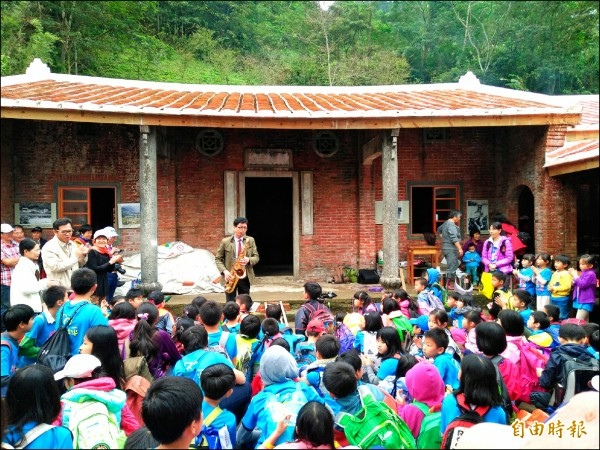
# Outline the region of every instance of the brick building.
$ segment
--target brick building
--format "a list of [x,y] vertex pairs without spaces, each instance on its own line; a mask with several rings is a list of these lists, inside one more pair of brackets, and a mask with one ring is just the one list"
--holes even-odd
[[[335,266],[374,267],[378,250],[384,248],[385,267],[397,270],[398,260],[404,260],[409,248],[425,245],[423,233],[433,232],[452,207],[464,212],[462,231],[465,236],[471,205],[487,206],[488,216],[497,210],[533,234],[535,250],[571,255],[598,250],[598,95],[555,97],[481,85],[472,77],[464,76],[459,83],[368,87],[292,87],[188,85],[53,74],[37,59],[24,75],[2,77],[1,214],[2,222],[21,223],[22,207],[36,201],[55,206],[57,217],[70,216],[75,225],[88,222],[96,229],[109,225],[117,228],[125,248],[151,258],[156,244],[177,240],[215,252],[221,238],[230,232],[233,218],[241,214],[249,218],[249,234],[256,238],[262,261],[255,269],[260,274],[290,274],[300,279],[330,275]],[[130,203],[141,203],[141,227],[131,228],[118,219]],[[50,227],[45,226],[44,235],[51,236]]]

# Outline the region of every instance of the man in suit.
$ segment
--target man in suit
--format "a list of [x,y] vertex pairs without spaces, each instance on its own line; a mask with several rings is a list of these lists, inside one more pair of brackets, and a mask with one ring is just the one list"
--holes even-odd
[[248,220],[244,217],[238,217],[233,222],[233,235],[225,238],[221,242],[216,254],[215,259],[216,265],[222,276],[222,284],[225,284],[234,277],[230,271],[238,258],[238,256],[244,246],[247,246],[245,257],[241,258],[239,262],[245,267],[246,273],[246,277],[238,280],[236,287],[231,293],[226,293],[226,301],[235,301],[236,296],[240,294],[249,294],[251,285],[254,281],[254,271],[253,266],[259,262],[259,256],[254,238],[246,235],[248,224]]
[[[42,233],[43,231],[41,227],[37,226],[31,229],[31,238],[39,245],[40,251],[45,244],[46,244],[47,240],[42,237]],[[43,268],[43,261],[40,252],[40,256],[38,262],[40,274],[40,279],[47,278]]]

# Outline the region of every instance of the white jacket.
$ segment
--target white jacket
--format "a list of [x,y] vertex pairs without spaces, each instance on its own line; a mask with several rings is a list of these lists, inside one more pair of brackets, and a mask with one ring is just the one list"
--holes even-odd
[[35,272],[39,269],[38,263],[22,255],[13,271],[10,293],[10,302],[11,306],[19,304],[25,304],[31,306],[36,313],[42,312],[42,302],[40,292],[47,288],[47,283],[48,279],[37,280]]
[[54,280],[58,281],[60,285],[64,286],[69,290],[71,286],[71,276],[73,272],[84,265],[87,259],[85,255],[79,260],[75,254],[76,244],[70,240],[67,244],[64,244],[55,236],[44,245],[41,255],[43,260],[43,265],[48,279]]

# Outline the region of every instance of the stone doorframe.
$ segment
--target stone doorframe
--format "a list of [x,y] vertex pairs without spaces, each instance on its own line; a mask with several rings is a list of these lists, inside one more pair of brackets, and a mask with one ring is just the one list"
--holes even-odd
[[246,207],[245,184],[246,178],[271,178],[275,177],[292,179],[292,211],[293,215],[292,220],[293,246],[293,277],[298,280],[300,272],[299,258],[300,252],[299,243],[300,227],[300,217],[299,180],[299,176],[298,172],[292,171],[239,171],[238,175],[239,216],[246,216]]

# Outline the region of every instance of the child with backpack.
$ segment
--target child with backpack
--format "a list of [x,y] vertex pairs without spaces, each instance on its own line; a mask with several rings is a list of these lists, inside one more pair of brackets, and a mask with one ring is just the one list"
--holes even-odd
[[519,377],[520,373],[516,365],[500,355],[506,348],[506,335],[504,330],[500,325],[495,322],[483,322],[476,326],[476,339],[477,345],[481,352],[487,357],[491,359],[496,369],[496,376],[503,402],[502,406],[506,413],[507,417],[507,423],[512,423],[511,419],[516,411],[513,402],[515,402],[521,397],[521,386]]
[[241,321],[240,306],[234,301],[229,301],[224,305],[223,310],[223,314],[224,322],[221,328],[224,331],[228,331],[231,333],[236,334],[239,332]]
[[259,364],[259,360],[252,357],[260,343],[258,339],[258,335],[261,327],[260,319],[256,316],[252,315],[248,315],[240,322],[240,330],[236,337],[237,352],[238,356],[235,366],[235,368],[241,371],[245,376],[247,381],[251,383],[258,370]]
[[73,449],[73,439],[70,431],[64,427],[51,425],[56,416],[60,413],[60,395],[51,369],[43,365],[35,364],[17,371],[9,383],[6,398],[7,411],[6,416],[7,429],[3,431],[3,444],[9,444],[14,448],[50,448]]
[[417,300],[419,307],[419,314],[423,315],[423,314],[427,315],[430,312],[435,309],[444,309],[444,306],[440,298],[435,295],[427,286],[427,280],[421,277],[416,279],[414,287],[417,294]]
[[417,318],[408,319],[413,328],[411,334],[411,343],[408,352],[409,354],[421,358],[423,357],[422,347],[423,349],[423,336],[425,332],[429,330],[428,320],[429,321],[428,315],[422,315]]
[[547,315],[544,311],[533,311],[526,325],[529,336],[528,341],[536,345],[541,350],[547,353],[549,353],[551,349],[560,345],[560,342],[555,343],[553,337],[546,331],[550,326],[550,321]]
[[204,395],[202,406],[203,420],[202,430],[195,440],[198,446],[204,443],[211,449],[222,449],[233,448],[236,444],[236,419],[235,415],[225,409],[219,408],[219,402],[224,398],[232,394],[236,381],[235,375],[233,369],[227,365],[222,363],[218,363],[209,366],[204,369],[200,376],[200,386]]
[[448,346],[449,340],[448,336],[442,328],[432,328],[424,334],[423,352],[424,357],[433,360],[434,366],[438,369],[448,391],[456,390],[459,385],[458,373],[460,368],[456,359],[450,354],[446,352]]
[[353,297],[354,297],[353,306],[353,310],[363,315],[370,312],[375,312],[381,314],[381,312],[373,302],[369,294],[365,291],[356,291]]
[[434,365],[427,361],[421,361],[406,372],[405,382],[412,402],[406,402],[403,397],[399,401],[399,414],[409,427],[417,443],[417,448],[440,448],[441,442],[441,434],[440,430],[441,420],[441,406],[445,393],[445,386],[440,374]]
[[429,291],[444,304],[446,301],[448,293],[446,289],[440,284],[441,276],[440,272],[435,268],[429,268],[424,271],[422,276],[427,280],[426,286]]
[[[563,344],[552,350],[550,357],[544,369],[539,371],[539,382],[541,387],[550,392],[532,392],[530,396],[531,401],[537,408],[547,411],[549,407],[558,407],[563,401],[562,395],[568,387],[565,370],[567,364],[574,360],[578,361],[580,365],[589,366],[591,374],[595,362],[596,374],[598,369],[598,364],[594,357],[588,352],[584,344],[586,335],[584,330],[581,326],[570,323],[566,323],[560,326],[559,336]],[[554,391],[555,403],[550,405],[551,391]]]
[[18,365],[21,367],[35,363],[41,347],[56,329],[56,315],[61,306],[68,300],[67,289],[63,286],[60,285],[56,286],[52,286],[45,290],[42,295],[42,301],[46,307],[42,312],[35,317],[31,328],[19,343],[19,352],[22,358]]
[[1,379],[1,397],[5,398],[9,380],[16,372],[19,362],[19,342],[32,327],[34,315],[34,311],[29,305],[19,304],[10,307],[4,314],[2,321],[7,330],[1,334],[1,363],[0,367]]
[[328,365],[325,369],[323,379],[325,386],[338,405],[339,412],[335,415],[334,436],[339,444],[343,446],[349,443],[360,448],[414,448],[415,443],[410,430],[394,410],[383,401],[377,401],[367,386],[359,386],[355,374],[354,368],[345,362],[335,362]]
[[277,423],[287,415],[291,416],[285,430],[275,443],[279,444],[292,441],[298,413],[301,407],[306,403],[312,401],[325,402],[310,385],[294,381],[298,374],[298,369],[294,357],[282,347],[273,345],[265,351],[260,362],[260,375],[265,388],[252,398],[238,428],[237,441],[239,446],[253,445],[255,441],[259,445],[270,436],[277,427]]
[[576,318],[585,320],[589,320],[589,314],[593,311],[598,283],[597,275],[595,270],[596,264],[596,256],[585,254],[579,257],[579,267],[581,271],[579,274],[574,267],[568,269],[570,275],[572,276],[574,289],[573,294],[573,308],[577,310]]
[[409,318],[415,318],[419,316],[419,307],[417,302],[403,289],[395,289],[393,292],[393,299],[397,301],[400,307],[402,314]]
[[442,436],[442,449],[456,448],[461,432],[477,423],[484,422],[491,422],[506,425],[506,415],[501,406],[502,402],[496,379],[496,370],[491,360],[483,355],[468,354],[461,360],[459,388],[451,394],[445,396],[442,402],[440,429]]
[[340,344],[336,337],[332,335],[324,334],[317,339],[315,346],[316,348],[316,360],[312,363],[303,368],[300,374],[300,381],[304,382],[313,387],[319,395],[324,399],[327,404],[333,402],[328,395],[322,381],[323,372],[326,366],[335,360],[339,353]]
[[294,442],[286,442],[275,447],[275,443],[279,438],[282,432],[286,429],[290,416],[287,416],[279,422],[275,431],[257,448],[266,449],[334,449],[339,447],[334,440],[334,419],[330,411],[322,404],[315,402],[307,402],[300,410],[298,414],[297,423],[293,436]]
[[294,355],[300,372],[306,367],[317,359],[316,352],[316,342],[325,332],[325,328],[323,324],[320,320],[312,320],[306,327],[305,333],[307,340],[306,342],[301,342],[297,345],[295,355]]
[[201,321],[208,334],[208,346],[219,352],[226,354],[235,366],[237,355],[237,348],[235,334],[222,330],[220,326],[220,322],[222,318],[222,308],[216,301],[206,301],[201,307],[199,311]]
[[127,406],[125,392],[117,388],[113,380],[109,377],[98,377],[102,362],[96,357],[90,354],[77,354],[68,360],[63,370],[57,372],[54,376],[56,381],[62,380],[67,390],[61,397],[62,407],[62,414],[55,422],[59,421],[73,433],[73,440],[74,448],[93,448],[98,445],[106,445],[110,448],[121,448],[127,435],[139,428],[139,424]]
[[469,294],[461,294],[455,302],[456,306],[448,315],[452,322],[452,326],[456,328],[464,328],[463,324],[463,320],[466,313],[470,311],[474,308],[474,304],[473,297]]
[[296,334],[304,334],[307,326],[310,321],[317,318],[322,321],[326,328],[330,327],[333,328],[334,317],[328,307],[324,305],[324,299],[321,297],[322,293],[322,288],[317,282],[308,282],[304,284],[304,297],[305,301],[295,314],[295,324],[294,328]]
[[462,356],[460,348],[454,339],[452,334],[448,327],[449,322],[449,318],[447,312],[443,309],[435,309],[430,312],[428,316],[428,326],[430,330],[435,328],[439,328],[443,330],[448,337],[448,342],[446,352],[452,356],[459,361]]
[[334,334],[340,343],[340,349],[339,354],[354,348],[354,344],[355,336],[349,328],[344,322],[346,314],[344,311],[339,311],[341,312],[336,313],[334,326],[335,328]]
[[137,323],[133,331],[133,335],[129,347],[131,357],[145,356],[151,375],[156,379],[166,375],[171,370],[173,365],[182,358],[169,333],[163,330],[159,330],[155,326],[158,320],[158,309],[152,302],[145,302],[137,309]]
[[129,343],[134,329],[137,322],[136,317],[136,311],[130,302],[122,302],[113,306],[108,317],[108,325],[115,330],[118,340],[118,346],[121,358],[126,359],[129,355]]

